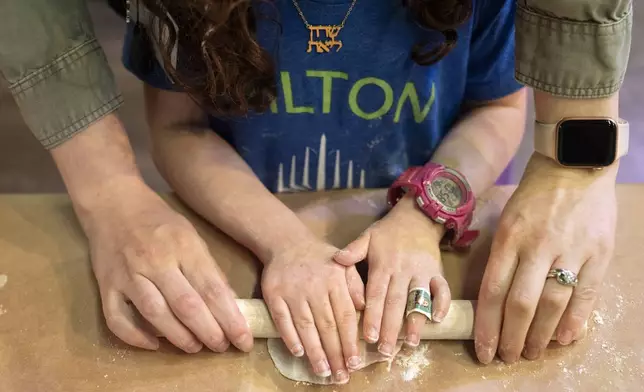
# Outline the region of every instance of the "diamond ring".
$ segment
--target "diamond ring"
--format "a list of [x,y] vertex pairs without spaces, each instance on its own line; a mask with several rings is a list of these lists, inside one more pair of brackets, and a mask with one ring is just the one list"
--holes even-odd
[[577,274],[576,274],[569,270],[557,268],[558,269],[551,269],[548,273],[547,278],[555,278],[557,282],[562,285],[567,286],[573,287],[577,286],[578,282]]

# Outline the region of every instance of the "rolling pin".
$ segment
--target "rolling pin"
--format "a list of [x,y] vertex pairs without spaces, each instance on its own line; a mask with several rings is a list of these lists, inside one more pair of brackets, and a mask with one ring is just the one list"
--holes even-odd
[[[462,300],[452,300],[450,309],[443,321],[439,323],[426,323],[422,329],[420,338],[423,340],[473,340],[474,312],[476,305],[476,301]],[[273,322],[268,309],[263,300],[255,299],[237,299],[236,302],[242,314],[247,320],[251,330],[252,335],[256,338],[281,338]],[[587,322],[579,336],[579,339],[585,337],[587,330]],[[360,320],[361,312],[358,312],[358,320]],[[401,332],[400,340],[404,338]]]

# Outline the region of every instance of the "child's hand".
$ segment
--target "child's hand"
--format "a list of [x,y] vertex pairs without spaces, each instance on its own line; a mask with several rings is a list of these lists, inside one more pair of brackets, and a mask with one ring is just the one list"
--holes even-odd
[[[369,270],[366,291],[366,305],[363,322],[365,340],[373,343],[379,342],[378,350],[385,355],[392,355],[405,318],[406,304],[409,290],[418,287],[431,291],[433,302],[433,320],[438,322],[442,320],[449,309],[451,298],[449,287],[442,274],[439,244],[444,232],[442,226],[433,222],[420,211],[411,198],[403,198],[399,203],[388,215],[368,229],[358,238],[335,256],[335,260],[342,265],[349,266],[367,258],[369,265]],[[419,344],[421,330],[426,320],[422,314],[412,313],[407,320],[405,334],[405,343],[414,347]]]
[[262,278],[262,291],[274,322],[286,345],[296,357],[306,354],[316,374],[324,377],[332,375],[336,383],[346,383],[349,379],[348,369],[353,370],[361,364],[357,346],[358,338],[356,308],[362,306],[364,287],[355,267],[348,268],[333,262],[333,256],[338,249],[317,239],[301,242],[298,246],[277,253],[272,259],[266,262]]

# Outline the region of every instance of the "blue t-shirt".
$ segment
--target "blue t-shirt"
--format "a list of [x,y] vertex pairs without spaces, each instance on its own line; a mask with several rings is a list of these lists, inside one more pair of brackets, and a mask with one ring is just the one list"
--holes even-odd
[[[447,56],[432,66],[418,66],[410,57],[412,45],[422,41],[439,41],[442,34],[421,28],[412,19],[399,0],[358,1],[336,40],[342,41],[342,48],[325,53],[308,52],[309,33],[290,0],[274,0],[280,17],[281,36],[274,22],[259,19],[257,34],[259,42],[273,54],[277,69],[278,97],[269,112],[234,118],[211,118],[211,127],[237,150],[267,188],[274,192],[347,188],[387,188],[407,167],[425,164],[458,119],[464,102],[493,100],[511,94],[522,87],[514,80],[514,0],[474,0],[473,16],[458,30],[458,43]],[[350,4],[350,0],[299,0],[300,7],[311,25],[327,25],[340,23]],[[137,77],[157,88],[173,89],[159,65],[155,62],[155,69]],[[132,71],[131,41],[132,29],[130,25],[124,49],[124,65]]]

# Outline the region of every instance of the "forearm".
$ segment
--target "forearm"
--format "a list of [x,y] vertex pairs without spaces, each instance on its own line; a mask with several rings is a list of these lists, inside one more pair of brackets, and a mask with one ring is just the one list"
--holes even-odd
[[274,254],[312,235],[308,229],[291,210],[267,190],[240,156],[228,144],[209,129],[192,129],[177,124],[175,128],[171,127],[161,130],[153,130],[154,157],[160,172],[181,198],[194,210],[256,255],[264,263],[272,259]]
[[[116,197],[124,198],[124,191],[131,190],[136,187],[145,187],[135,162],[134,155],[122,124],[115,114],[110,114],[92,124],[85,132],[81,133],[50,151],[64,181],[75,208],[81,219],[101,208],[104,203]],[[114,200],[119,203],[126,200]]]
[[475,195],[479,195],[492,186],[515,155],[524,133],[526,109],[525,90],[522,90],[505,99],[475,108],[465,115],[450,132],[432,157],[431,161],[453,168],[461,172],[467,179]]

